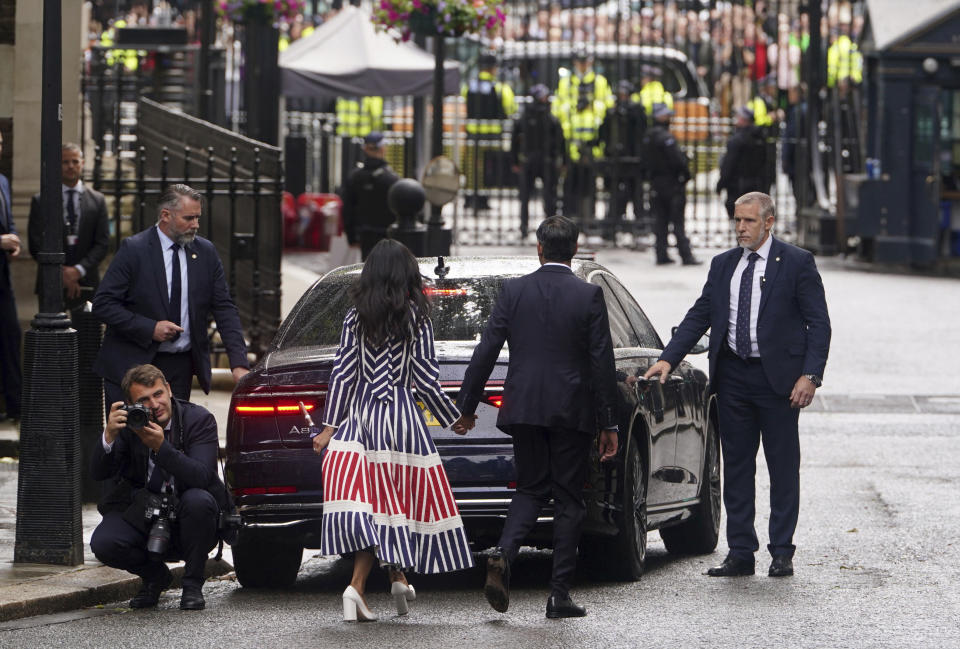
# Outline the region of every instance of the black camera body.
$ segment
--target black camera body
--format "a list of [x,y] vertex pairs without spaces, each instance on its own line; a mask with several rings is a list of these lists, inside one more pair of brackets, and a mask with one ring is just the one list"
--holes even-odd
[[169,547],[171,535],[171,523],[177,519],[176,513],[177,505],[176,497],[169,493],[155,494],[151,492],[148,496],[144,512],[144,517],[148,524],[152,523],[148,535],[146,548],[152,559],[157,560],[162,560]]
[[140,429],[144,427],[150,422],[152,414],[150,409],[140,404],[124,404],[120,409],[127,413],[127,420],[126,425],[131,428]]

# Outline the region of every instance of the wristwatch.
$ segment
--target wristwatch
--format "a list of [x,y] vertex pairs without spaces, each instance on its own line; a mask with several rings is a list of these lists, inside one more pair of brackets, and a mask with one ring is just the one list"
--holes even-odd
[[805,377],[806,378],[818,388],[822,385],[822,378],[815,374],[806,374]]

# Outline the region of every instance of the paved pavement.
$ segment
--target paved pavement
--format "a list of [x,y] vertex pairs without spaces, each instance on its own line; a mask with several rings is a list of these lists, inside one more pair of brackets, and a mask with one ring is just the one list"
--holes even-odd
[[[960,285],[957,280],[871,272],[839,259],[819,259],[835,331],[825,381],[811,410],[856,418],[858,413],[885,413],[895,418],[913,414],[960,414],[960,375],[955,371],[956,351],[960,346]],[[139,581],[120,571],[101,566],[88,552],[89,535],[100,520],[93,505],[83,508],[85,565],[71,568],[12,563],[15,534],[17,461],[5,457],[0,460],[0,621],[126,599],[136,590]],[[596,258],[614,272],[641,303],[663,339],[668,340],[670,327],[677,324],[698,294],[705,276],[707,267],[654,267],[652,252],[599,249]],[[299,296],[326,267],[325,254],[288,254],[283,263],[283,314],[288,312]],[[230,390],[217,390],[207,396],[196,390],[196,401],[211,410],[224,428]],[[460,248],[460,254],[518,254],[521,249],[515,248]],[[0,438],[8,441],[0,450],[10,449],[17,432],[8,424],[0,424]],[[697,355],[689,360],[705,369],[707,357]],[[213,567],[217,573],[229,570],[228,563]],[[698,252],[706,261],[716,250]]]

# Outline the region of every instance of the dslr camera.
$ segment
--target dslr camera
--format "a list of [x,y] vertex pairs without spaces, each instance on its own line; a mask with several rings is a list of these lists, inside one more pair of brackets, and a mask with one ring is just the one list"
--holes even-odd
[[127,413],[127,425],[129,428],[140,429],[146,426],[151,419],[151,413],[150,409],[143,405],[139,404],[125,404],[120,409]]
[[146,549],[153,560],[162,560],[168,550],[171,537],[171,523],[176,520],[177,501],[175,495],[168,493],[157,494],[149,493],[145,508],[144,517],[148,524],[151,524],[148,535]]

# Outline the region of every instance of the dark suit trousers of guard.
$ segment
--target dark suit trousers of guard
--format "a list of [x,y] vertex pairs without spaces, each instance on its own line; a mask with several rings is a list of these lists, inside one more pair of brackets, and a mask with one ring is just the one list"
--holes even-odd
[[741,360],[724,343],[717,365],[717,384],[719,429],[724,467],[724,501],[727,517],[727,540],[730,554],[738,558],[751,561],[759,546],[754,524],[756,455],[762,442],[770,480],[769,550],[771,555],[792,557],[795,550],[793,535],[798,521],[800,484],[799,479],[800,453],[798,427],[799,409],[790,407],[789,398],[772,392],[759,359]]
[[534,526],[542,508],[548,504],[552,495],[554,502],[554,536],[553,571],[550,584],[552,593],[567,594],[576,568],[577,552],[585,510],[585,505],[582,494],[592,437],[574,430],[559,430],[536,426],[517,425],[511,427],[517,476],[517,490],[513,497],[499,543],[511,561],[515,558],[522,542]]
[[[182,582],[184,586],[201,587],[204,581],[204,573],[207,556],[217,541],[217,527],[218,507],[211,493],[201,489],[188,489],[181,494],[177,517],[171,536],[170,551],[164,559],[171,560],[184,560],[185,564]],[[160,563],[151,560],[146,550],[147,535],[124,520],[122,512],[109,512],[103,518],[91,537],[90,546],[98,560],[108,566],[128,571],[140,577],[146,582],[157,580],[163,573]]]

